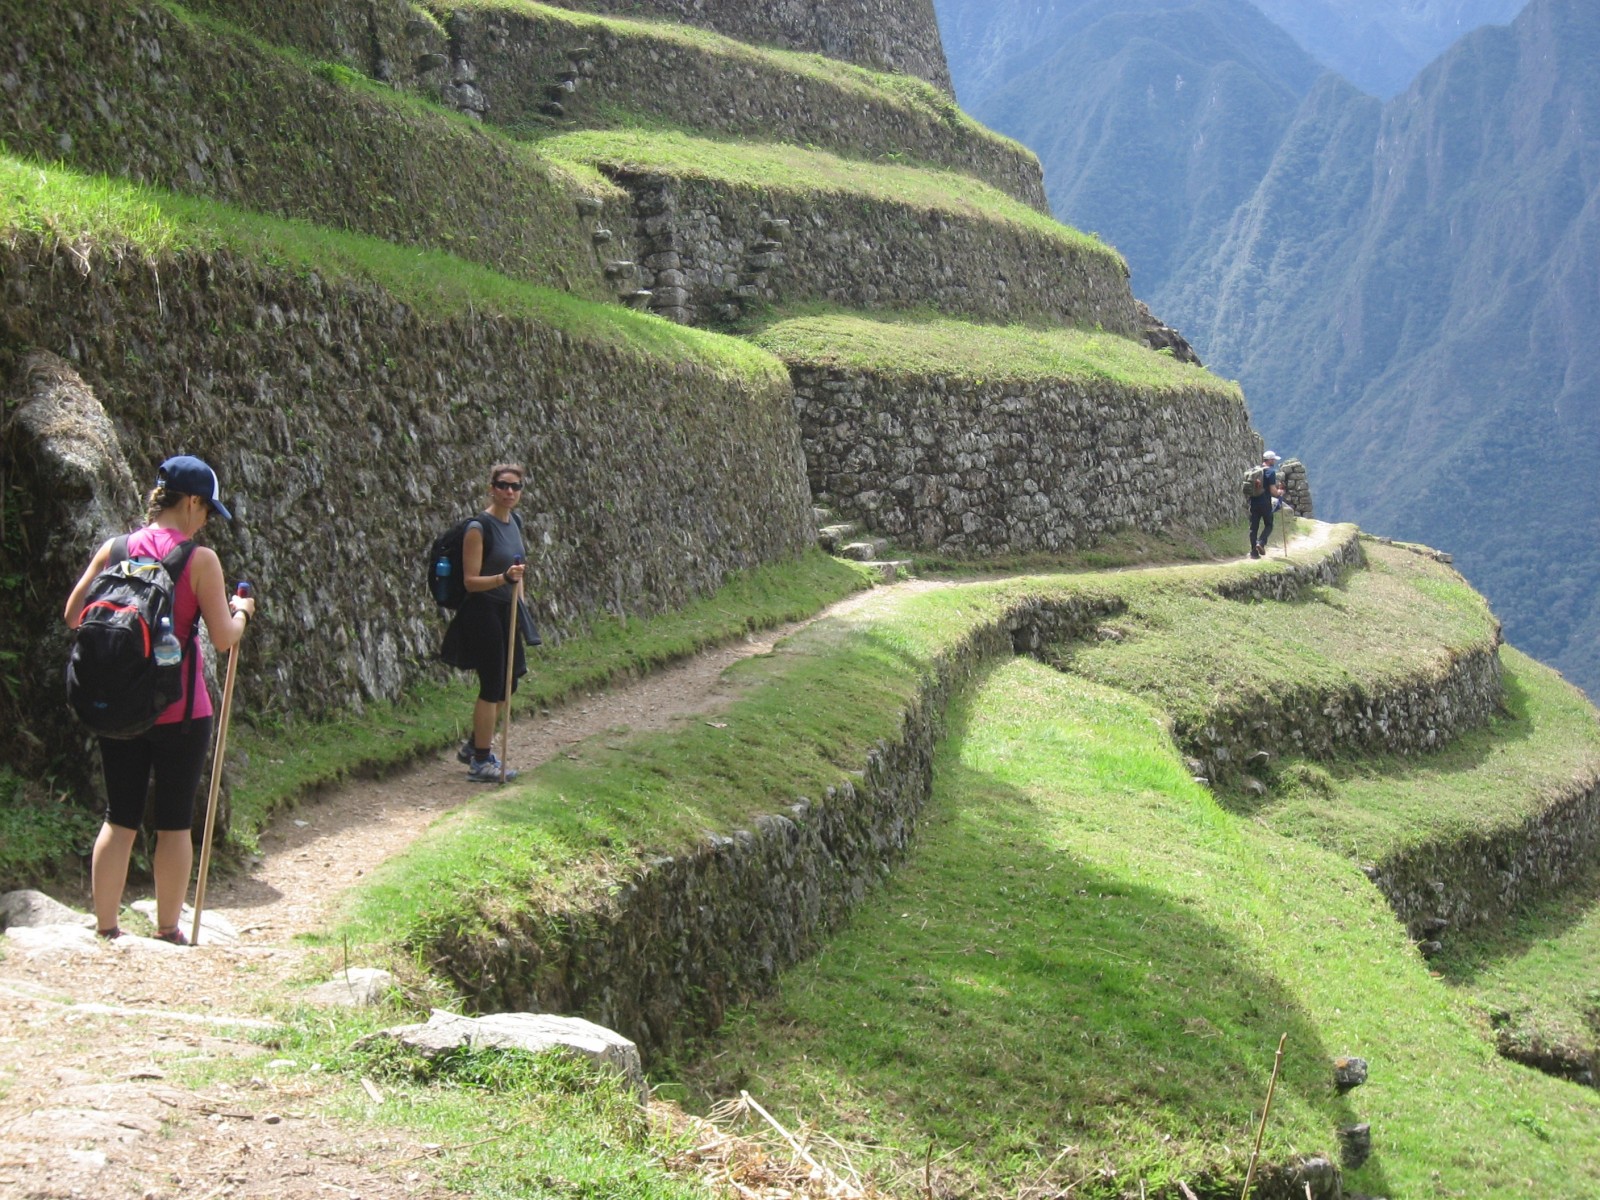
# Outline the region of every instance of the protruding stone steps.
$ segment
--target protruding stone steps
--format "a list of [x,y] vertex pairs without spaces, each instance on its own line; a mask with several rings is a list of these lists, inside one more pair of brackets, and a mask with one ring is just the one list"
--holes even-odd
[[818,524],[818,545],[825,551],[838,557],[858,562],[874,570],[880,582],[889,584],[911,569],[913,562],[908,559],[889,559],[882,557],[889,552],[889,542],[882,538],[859,539],[861,528],[856,522],[835,522],[833,510],[823,506],[814,506],[813,515]]
[[1115,336],[1134,337],[1141,330],[1124,260],[1100,241],[1039,214],[981,181],[952,171],[854,160],[782,143],[716,141],[673,132],[624,129],[575,131],[541,140],[540,151],[583,170],[597,170],[631,197],[628,227],[613,226],[641,269],[640,286],[652,291],[651,309],[678,322],[713,327],[791,304],[820,304],[875,311],[939,309],[978,321],[1097,327]]

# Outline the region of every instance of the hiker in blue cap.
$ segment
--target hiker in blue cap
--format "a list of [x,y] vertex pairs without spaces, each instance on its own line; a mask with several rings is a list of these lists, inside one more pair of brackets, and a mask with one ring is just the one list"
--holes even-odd
[[217,553],[193,541],[213,513],[230,521],[215,471],[200,458],[184,455],[163,461],[147,503],[146,526],[100,545],[66,602],[64,618],[69,628],[80,629],[93,586],[104,571],[126,560],[160,561],[173,582],[171,630],[181,643],[180,677],[183,685],[177,700],[158,713],[147,730],[129,738],[105,734],[99,738],[108,809],[93,849],[91,878],[98,933],[108,939],[120,936],[119,916],[131,851],[144,815],[152,778],[156,845],[152,861],[155,882],[158,938],[176,945],[188,944],[178,922],[191,871],[193,806],[210,742],[213,707],[204,682],[197,628],[201,618],[218,652],[236,645],[256,607],[253,598],[228,595]]

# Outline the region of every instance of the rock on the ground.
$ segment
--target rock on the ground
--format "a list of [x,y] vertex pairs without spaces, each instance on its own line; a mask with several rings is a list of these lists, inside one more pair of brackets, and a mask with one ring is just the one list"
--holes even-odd
[[42,893],[31,889],[23,889],[0,895],[0,929],[57,925],[79,925],[92,928],[95,919],[90,914],[80,913]]
[[95,953],[98,939],[92,928],[77,924],[46,924],[42,925],[13,925],[4,930],[7,941],[28,959],[44,956],[69,956]]
[[395,1027],[372,1036],[388,1036],[430,1058],[464,1047],[486,1047],[538,1053],[560,1051],[616,1071],[634,1090],[641,1104],[648,1101],[648,1091],[637,1046],[616,1032],[581,1018],[529,1013],[503,1013],[474,1018],[435,1010],[426,1024]]
[[352,967],[339,972],[332,980],[311,990],[306,997],[309,1003],[319,1006],[364,1007],[379,1004],[394,986],[394,976],[389,972],[378,968]]

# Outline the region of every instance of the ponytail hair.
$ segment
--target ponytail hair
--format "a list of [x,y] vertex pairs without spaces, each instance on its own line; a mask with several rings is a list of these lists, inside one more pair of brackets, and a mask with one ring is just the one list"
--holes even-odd
[[181,492],[159,483],[148,495],[146,509],[146,522],[154,522],[160,513],[179,504],[188,497],[189,493]]

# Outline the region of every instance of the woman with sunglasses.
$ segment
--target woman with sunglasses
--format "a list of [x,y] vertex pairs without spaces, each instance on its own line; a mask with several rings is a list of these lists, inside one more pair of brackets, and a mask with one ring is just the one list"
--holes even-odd
[[[461,747],[457,758],[468,764],[468,779],[475,782],[500,782],[502,765],[492,751],[493,736],[509,698],[507,687],[508,639],[513,633],[511,606],[516,583],[525,573],[525,553],[520,520],[514,512],[522,496],[526,472],[520,464],[499,463],[490,472],[489,504],[479,518],[468,525],[461,548],[466,596],[446,632],[440,657],[449,665],[478,672],[480,693],[474,707],[471,739]],[[518,621],[511,691],[526,670],[522,621]],[[508,769],[504,776],[508,781],[518,773]]]
[[[213,707],[203,679],[199,640],[185,636],[181,669],[184,695],[162,712],[148,731],[132,739],[99,739],[108,810],[92,851],[91,878],[98,933],[107,940],[120,937],[119,916],[132,848],[143,820],[152,778],[156,848],[152,858],[159,939],[178,945],[188,944],[178,924],[192,866],[191,829],[194,803],[210,744]],[[213,512],[230,521],[213,468],[193,455],[165,460],[147,502],[147,525],[123,538],[109,540],[99,547],[65,604],[64,618],[69,628],[78,628],[92,583],[108,564],[119,541],[127,557],[164,559],[195,538]],[[218,555],[206,546],[192,546],[175,581],[174,614],[176,629],[188,633],[203,618],[214,648],[225,652],[238,642],[255,607],[255,599],[228,595]]]

